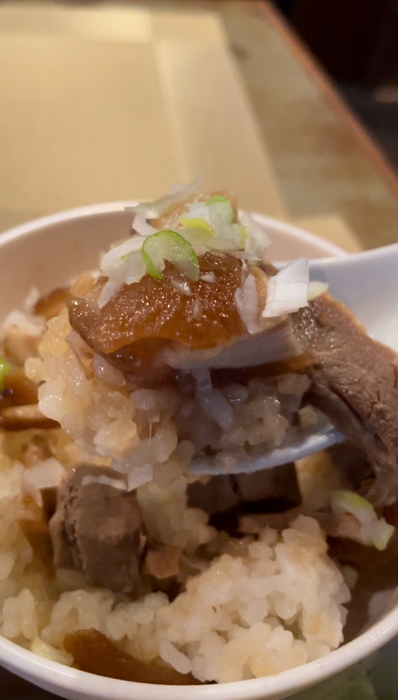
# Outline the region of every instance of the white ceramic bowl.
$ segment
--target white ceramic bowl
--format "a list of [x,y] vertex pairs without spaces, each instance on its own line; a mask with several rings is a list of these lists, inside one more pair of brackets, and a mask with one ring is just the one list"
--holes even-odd
[[[379,601],[378,612],[366,631],[353,641],[321,659],[271,677],[226,684],[185,687],[163,686],[133,683],[100,677],[62,666],[39,657],[0,637],[0,664],[16,674],[47,690],[72,700],[224,700],[277,700],[312,685],[342,670],[370,654],[398,633],[398,592],[394,592]],[[97,267],[99,251],[104,250],[113,242],[127,236],[132,216],[123,210],[123,202],[79,209],[47,217],[14,229],[0,236],[0,322],[10,310],[19,307],[34,284],[43,293],[61,285],[78,272]],[[270,258],[274,261],[291,259],[301,255],[311,258],[346,255],[341,249],[290,225],[257,215],[256,219],[268,233],[273,242],[270,248]]]

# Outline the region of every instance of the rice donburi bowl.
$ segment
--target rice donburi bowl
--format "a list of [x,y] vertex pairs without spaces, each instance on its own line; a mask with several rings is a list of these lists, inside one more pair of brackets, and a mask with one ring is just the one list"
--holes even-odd
[[[109,358],[114,348],[96,346],[77,323],[75,314],[87,325],[87,308],[92,302],[97,276],[79,274],[65,292],[28,300],[28,306],[5,322],[3,354],[10,370],[4,375],[4,388],[22,397],[2,407],[2,434],[1,633],[41,656],[92,672],[137,681],[172,684],[219,683],[271,675],[322,657],[342,643],[344,624],[358,565],[358,551],[341,553],[341,546],[350,537],[365,542],[354,547],[387,546],[384,557],[394,544],[381,507],[368,509],[368,520],[361,523],[363,502],[352,503],[352,491],[360,490],[341,468],[341,456],[334,455],[316,472],[310,459],[295,469],[289,464],[271,475],[239,476],[235,469],[242,455],[274,447],[319,414],[304,404],[311,382],[308,359],[276,317],[296,312],[293,308],[265,319],[263,329],[249,327],[255,320],[247,318],[254,300],[244,308],[242,266],[268,269],[238,242],[231,257],[240,274],[232,294],[239,333],[218,345],[237,346],[236,337],[250,336],[248,345],[235,355],[205,347],[181,349],[173,338],[173,347],[161,347],[162,361],[154,360],[150,352],[134,353],[135,358],[151,360],[143,382],[123,355],[119,365]],[[170,275],[178,298],[195,305],[195,281],[182,279],[181,271],[167,259],[162,281],[150,275],[151,294]],[[29,413],[39,423],[13,426],[9,420],[21,419],[21,406],[35,406],[33,393],[28,405],[19,385],[23,372],[39,391],[39,417],[36,408]],[[190,464],[204,459],[224,469],[225,476],[196,478],[189,473]],[[208,268],[199,270],[203,285],[217,286]],[[255,362],[259,353],[274,352],[277,345],[281,358],[268,355],[266,363]],[[117,283],[102,310],[118,297]],[[363,465],[359,481],[369,479],[368,466]],[[263,333],[261,345],[251,346],[251,339]],[[203,255],[194,240],[192,247],[199,261]],[[336,493],[332,511],[330,492]]]

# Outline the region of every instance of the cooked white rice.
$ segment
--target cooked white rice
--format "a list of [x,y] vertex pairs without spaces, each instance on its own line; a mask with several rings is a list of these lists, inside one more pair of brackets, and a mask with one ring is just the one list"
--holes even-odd
[[278,446],[300,428],[292,426],[292,417],[298,413],[303,395],[310,385],[306,375],[290,374],[273,377],[251,379],[246,386],[232,382],[221,389],[213,388],[207,375],[197,378],[197,389],[194,394],[183,394],[171,387],[156,390],[142,389],[128,391],[121,373],[109,365],[106,360],[95,355],[72,330],[66,312],[52,320],[41,344],[41,359],[36,358],[28,361],[26,367],[28,376],[37,382],[45,380],[39,391],[39,405],[44,414],[60,422],[65,431],[87,454],[88,458],[99,455],[112,459],[112,465],[119,470],[127,473],[132,485],[142,483],[143,472],[139,473],[140,465],[147,464],[146,477],[151,478],[151,466],[165,463],[178,445],[177,435],[190,442],[192,450],[191,458],[200,459],[208,447],[215,453],[216,466],[230,472],[247,459],[247,455],[258,456]]
[[181,673],[191,673],[201,681],[229,682],[277,673],[323,656],[340,645],[350,593],[336,564],[328,557],[326,539],[315,519],[300,516],[282,533],[266,527],[257,538],[234,539],[208,525],[207,513],[187,506],[188,466],[210,441],[222,464],[232,469],[244,452],[281,444],[308,385],[305,377],[286,375],[278,379],[252,379],[247,386],[232,384],[212,394],[213,403],[182,395],[173,388],[127,390],[122,375],[78,342],[64,313],[52,321],[41,345],[41,357],[28,360],[26,373],[37,382],[46,381],[40,388],[40,407],[45,414],[59,421],[63,429],[53,430],[48,438],[53,456],[67,471],[85,460],[101,465],[111,464],[126,473],[131,487],[135,487],[146,532],[158,542],[178,547],[182,551],[179,581],[184,590],[171,602],[163,592],[152,592],[135,601],[108,591],[86,587],[82,573],[58,569],[54,577],[23,535],[22,520],[41,521],[33,484],[24,477],[25,469],[21,461],[24,448],[33,437],[32,430],[4,436],[0,448],[0,634],[41,655],[70,665],[74,659],[62,648],[65,635],[76,630],[97,629],[117,643],[119,648],[144,661],[162,659]]

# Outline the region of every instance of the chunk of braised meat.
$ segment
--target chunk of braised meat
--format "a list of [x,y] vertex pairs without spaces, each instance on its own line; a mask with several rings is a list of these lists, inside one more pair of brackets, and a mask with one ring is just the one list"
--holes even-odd
[[202,481],[198,481],[188,484],[187,490],[188,506],[199,508],[210,514],[210,524],[218,528],[234,533],[238,530],[239,519],[247,513],[265,513],[274,514],[298,506],[301,502],[301,497],[294,462],[271,469],[262,470],[251,474],[218,475]]
[[370,338],[348,309],[325,292],[313,300],[303,309],[291,316],[296,337],[304,351],[310,352],[314,358],[314,363],[307,371],[312,383],[309,400],[329,417],[332,423],[351,441],[363,450],[376,472],[376,482],[367,496],[375,502],[387,504],[396,501],[398,497],[398,357],[391,349]]
[[144,562],[143,570],[147,575],[151,576],[160,581],[167,580],[177,576],[180,569],[180,562],[181,550],[179,547],[162,544],[152,543],[148,548]]
[[100,632],[94,629],[76,631],[67,635],[64,640],[64,646],[66,651],[73,656],[75,665],[81,670],[98,675],[122,680],[143,683],[151,683],[165,685],[196,685],[201,683],[190,674],[182,674],[171,667],[160,661],[145,662],[137,659],[119,649],[116,644]]
[[146,274],[139,282],[124,286],[116,296],[101,309],[98,305],[98,297],[106,280],[102,278],[85,298],[73,298],[69,304],[69,319],[73,328],[95,352],[105,355],[116,366],[122,365],[122,372],[128,370],[138,378],[153,361],[154,355],[167,345],[177,343],[191,350],[209,349],[221,344],[226,345],[246,331],[235,304],[235,292],[241,284],[242,262],[231,255],[208,253],[199,258],[201,275],[211,274],[210,281],[200,278],[198,282],[190,282],[167,262],[161,281]]
[[83,572],[89,585],[104,587],[114,591],[138,595],[142,584],[141,567],[146,539],[140,511],[135,493],[118,487],[122,477],[111,469],[81,464],[60,487],[56,511],[50,522],[50,529],[53,546],[55,566],[59,568],[74,568]]
[[[396,529],[385,550],[379,551],[373,548],[371,552],[365,545],[345,539],[328,538],[330,555],[343,564],[347,565],[357,571],[358,578],[352,592],[352,598],[348,611],[348,616],[344,631],[344,637],[347,642],[357,637],[363,630],[369,619],[369,614],[375,599],[375,592],[379,595],[384,591],[388,602],[392,591],[398,587],[398,569],[397,565],[398,551],[398,529]],[[398,503],[383,509],[382,516],[392,525],[398,528]]]
[[31,429],[48,429],[60,426],[57,422],[52,420],[44,416],[39,409],[38,404],[37,387],[31,380],[27,378],[22,369],[14,368],[5,375],[3,388],[0,393],[0,427],[5,430],[10,431],[17,431]]
[[30,544],[35,555],[44,561],[47,565],[51,565],[52,559],[52,547],[46,508],[38,506],[31,496],[26,496],[23,500],[19,515],[18,521],[19,527]]
[[38,403],[37,389],[37,385],[27,378],[23,369],[14,368],[4,376],[3,387],[0,393],[0,411],[11,406],[32,405]]

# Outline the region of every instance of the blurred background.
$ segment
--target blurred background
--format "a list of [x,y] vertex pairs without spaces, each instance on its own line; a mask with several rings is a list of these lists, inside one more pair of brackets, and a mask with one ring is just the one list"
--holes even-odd
[[93,203],[160,196],[174,181],[185,182],[201,172],[205,188],[223,187],[235,191],[242,206],[293,222],[352,250],[396,241],[398,236],[398,0],[161,0],[150,2],[61,2],[23,0],[0,2],[0,230],[52,212]]
[[394,0],[303,0],[277,0],[275,4],[287,18],[299,35],[337,85],[345,99],[369,128],[394,166],[398,169],[398,2]]

